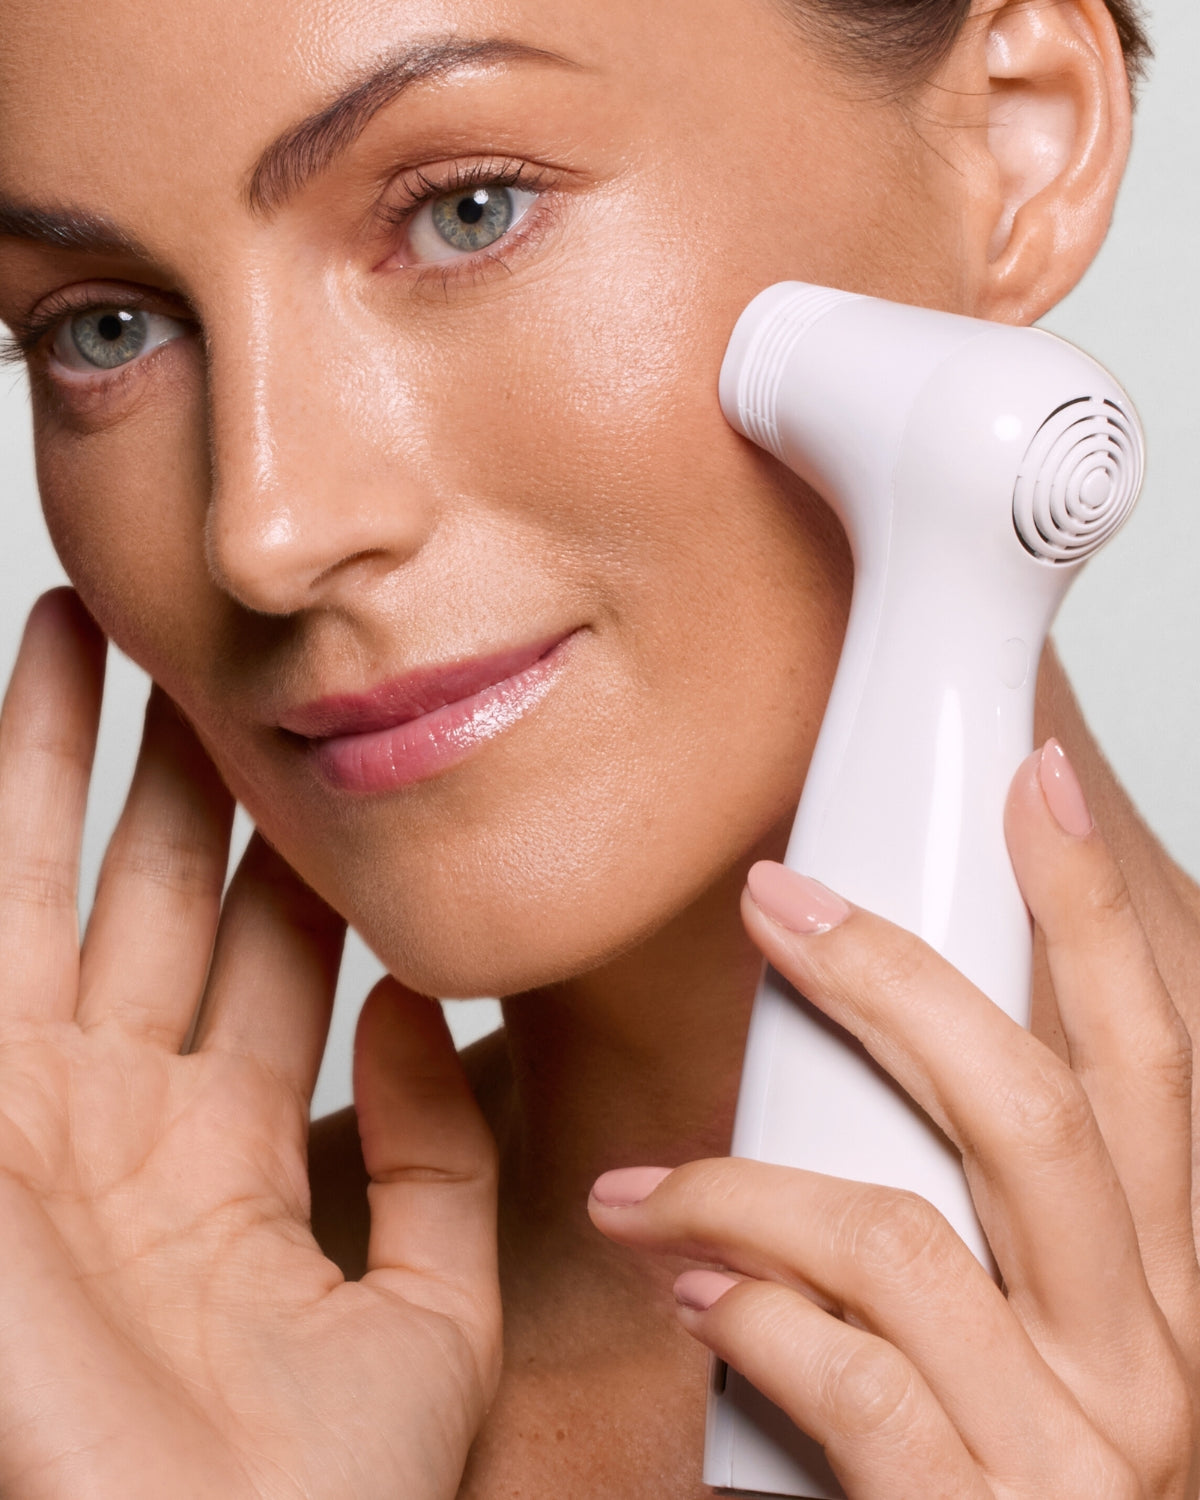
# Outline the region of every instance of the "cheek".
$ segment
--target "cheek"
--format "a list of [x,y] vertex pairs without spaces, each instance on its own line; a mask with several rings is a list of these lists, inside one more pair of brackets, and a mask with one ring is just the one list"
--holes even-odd
[[[535,560],[535,583],[509,628],[561,598],[589,628],[572,677],[530,722],[470,764],[375,818],[353,815],[318,839],[307,816],[272,831],[275,841],[356,924],[389,966],[418,988],[437,993],[512,993],[589,968],[670,920],[756,846],[795,806],[839,650],[851,580],[843,536],[823,504],[731,431],[720,413],[715,391],[726,314],[712,311],[717,292],[662,245],[628,235],[619,280],[579,276],[514,291],[437,339],[443,363],[427,448],[443,456],[441,490],[469,496],[497,537],[486,571],[456,550],[457,584],[469,600],[501,591],[515,555]],[[479,347],[505,352],[481,369]],[[340,855],[312,859],[317,844]]]
[[39,488],[48,529],[66,571],[94,617],[114,642],[160,681],[183,681],[191,670],[184,664],[203,633],[203,620],[212,603],[203,560],[203,530],[208,490],[208,461],[196,358],[188,351],[167,351],[150,378],[141,383],[129,402],[103,423],[71,416],[47,393],[35,402],[35,439]]
[[[430,993],[514,992],[591,966],[669,920],[755,846],[794,807],[837,658],[851,576],[843,538],[823,505],[727,427],[715,395],[725,337],[744,301],[773,270],[745,270],[742,288],[674,232],[689,200],[685,192],[671,212],[666,184],[650,201],[610,213],[572,272],[529,277],[502,297],[449,311],[440,325],[394,331],[398,382],[424,363],[419,423],[447,514],[422,553],[388,575],[393,600],[415,593],[436,611],[452,596],[474,620],[496,620],[513,639],[554,599],[590,628],[589,653],[573,685],[518,732],[456,771],[391,803],[349,810],[295,777],[224,712],[213,660],[236,613],[207,577],[202,538],[210,488],[202,404],[183,370],[160,382],[130,421],[87,432],[46,416],[39,428],[41,475],[49,523],[64,563],[99,622],[192,715],[268,836],[325,898],[350,917],[393,970]],[[238,644],[263,667],[244,619]],[[386,391],[359,424],[373,434]],[[380,454],[404,491],[403,459]],[[372,361],[387,360],[387,339],[376,335]],[[389,646],[402,659],[410,644],[398,633]],[[364,451],[347,429],[342,452]]]

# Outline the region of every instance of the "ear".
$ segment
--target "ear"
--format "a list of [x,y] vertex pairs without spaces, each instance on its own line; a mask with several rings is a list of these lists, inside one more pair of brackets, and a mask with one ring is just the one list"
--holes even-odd
[[1020,325],[1034,322],[1076,286],[1106,237],[1128,155],[1132,120],[1131,94],[1121,44],[1106,0],[988,0],[964,38],[985,112],[967,176],[973,180],[969,233],[975,315]]

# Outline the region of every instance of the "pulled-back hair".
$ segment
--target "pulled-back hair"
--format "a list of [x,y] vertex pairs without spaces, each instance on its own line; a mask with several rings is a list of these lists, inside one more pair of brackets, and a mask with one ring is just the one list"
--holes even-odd
[[[838,50],[847,53],[853,61],[902,85],[915,83],[929,74],[949,51],[971,13],[972,0],[782,0],[784,7],[797,13],[797,20],[814,19]],[[1139,0],[1105,0],[1122,44],[1131,82],[1135,82],[1143,75],[1152,52]]]

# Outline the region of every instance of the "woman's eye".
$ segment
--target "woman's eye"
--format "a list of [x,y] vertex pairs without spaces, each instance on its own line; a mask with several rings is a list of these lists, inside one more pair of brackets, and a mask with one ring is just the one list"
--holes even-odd
[[187,333],[186,325],[167,316],[141,310],[115,307],[83,310],[67,318],[60,328],[53,344],[53,352],[58,362],[69,369],[83,372],[110,371],[129,364]]
[[438,197],[424,204],[409,222],[408,244],[417,262],[446,261],[479,252],[495,244],[519,222],[539,195],[510,186],[485,185]]

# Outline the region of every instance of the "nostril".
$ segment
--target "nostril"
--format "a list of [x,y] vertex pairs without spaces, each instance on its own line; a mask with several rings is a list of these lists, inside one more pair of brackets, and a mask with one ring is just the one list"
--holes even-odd
[[259,614],[288,615],[332,601],[340,592],[358,593],[406,562],[419,547],[424,534],[387,526],[387,517],[374,518],[366,511],[348,515],[313,507],[303,518],[282,510],[261,518],[214,506],[206,530],[206,553],[209,572],[217,587],[244,607]]
[[357,587],[406,562],[422,548],[433,527],[437,508],[434,493],[400,454],[373,444],[368,433],[338,423],[335,402],[324,425],[309,412],[305,423],[260,413],[254,420],[226,420],[213,435],[212,485],[205,525],[205,546],[209,572],[218,588],[247,608],[260,613],[285,614],[312,607],[351,580]]
[[373,565],[388,565],[388,552],[382,547],[369,547],[342,558],[330,565],[318,581],[322,581],[325,576],[343,570],[363,572],[375,570]]

